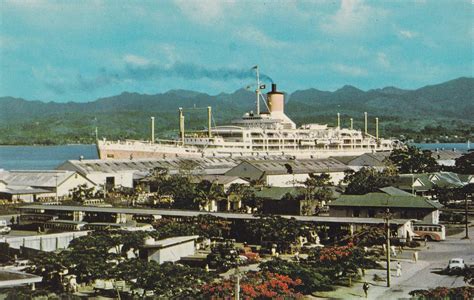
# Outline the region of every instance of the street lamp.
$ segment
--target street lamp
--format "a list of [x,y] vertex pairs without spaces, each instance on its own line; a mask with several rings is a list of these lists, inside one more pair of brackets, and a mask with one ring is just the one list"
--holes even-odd
[[386,229],[386,254],[387,266],[386,270],[387,274],[387,287],[390,287],[390,221],[392,214],[390,213],[389,208],[387,208],[385,214],[384,212],[384,217]]
[[240,274],[238,266],[237,266],[235,270],[236,285],[235,288],[235,298],[236,300],[240,300]]

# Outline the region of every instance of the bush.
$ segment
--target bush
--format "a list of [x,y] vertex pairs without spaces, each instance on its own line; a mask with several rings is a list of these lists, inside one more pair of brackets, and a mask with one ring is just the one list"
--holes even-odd
[[[303,295],[295,291],[295,288],[301,285],[302,283],[300,279],[293,279],[288,276],[269,272],[248,272],[243,274],[240,281],[240,291],[242,299],[299,299],[303,297]],[[206,299],[232,299],[234,295],[235,284],[235,280],[229,279],[203,285],[201,289],[201,298]]]
[[319,269],[304,263],[298,263],[277,259],[276,260],[268,261],[260,264],[260,270],[290,276],[288,277],[292,278],[300,278],[302,282],[302,285],[296,286],[295,290],[304,294],[310,294],[317,291],[323,291],[332,290],[330,278],[326,276],[321,274]]
[[417,297],[417,299],[473,299],[474,295],[474,288],[465,286],[465,287],[452,288],[442,287],[438,287],[433,289],[425,290],[414,290],[408,293],[412,296]]

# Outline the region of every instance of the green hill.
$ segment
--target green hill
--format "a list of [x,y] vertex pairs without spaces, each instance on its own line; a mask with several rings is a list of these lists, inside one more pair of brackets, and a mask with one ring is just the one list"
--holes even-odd
[[[149,95],[128,92],[86,103],[64,103],[33,101],[9,97],[0,97],[0,144],[71,143],[94,141],[94,128],[99,128],[99,135],[112,139],[141,138],[148,136],[150,116],[155,116],[157,131],[162,138],[176,135],[178,126],[177,113],[178,106],[185,108],[186,128],[201,129],[207,124],[206,106],[212,106],[215,124],[224,124],[250,110],[254,110],[255,96],[253,92],[241,89],[231,93],[223,93],[213,96],[203,93],[184,90],[171,90],[165,93]],[[335,124],[337,112],[341,113],[343,126],[349,126],[349,118],[354,118],[355,127],[361,128],[363,124],[363,113],[368,111],[370,120],[369,130],[373,130],[375,115],[381,119],[381,135],[418,139],[425,138],[435,140],[464,141],[469,138],[473,139],[474,125],[474,79],[463,77],[443,83],[424,87],[414,90],[405,90],[392,87],[364,91],[352,86],[345,86],[333,92],[311,89],[296,91],[286,96],[286,112],[297,124],[308,123],[322,123]]]

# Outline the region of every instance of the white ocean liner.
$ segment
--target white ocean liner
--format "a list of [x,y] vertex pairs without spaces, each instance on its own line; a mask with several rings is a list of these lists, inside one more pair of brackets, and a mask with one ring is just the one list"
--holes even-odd
[[[380,151],[390,151],[399,145],[397,140],[378,138],[378,124],[376,124],[376,136],[367,133],[367,113],[365,117],[365,131],[348,128],[341,128],[338,114],[338,126],[330,127],[325,124],[305,124],[299,127],[284,113],[284,94],[276,90],[276,85],[272,83],[272,87],[265,100],[261,92],[265,87],[259,80],[258,68],[255,68],[257,75],[256,102],[256,112],[245,113],[240,119],[232,121],[231,125],[217,126],[211,127],[211,108],[208,106],[208,129],[190,133],[185,133],[183,110],[179,108],[180,134],[176,140],[155,140],[154,135],[154,118],[152,118],[152,137],[150,141],[140,141],[132,140],[118,141],[98,140],[97,145],[100,159],[188,157],[245,157],[288,156],[298,158],[322,158],[332,156],[348,156]],[[268,111],[260,112],[260,100],[262,100]]]

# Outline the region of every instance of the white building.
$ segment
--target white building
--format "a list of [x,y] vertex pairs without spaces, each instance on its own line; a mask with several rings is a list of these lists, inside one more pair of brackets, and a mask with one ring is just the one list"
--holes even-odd
[[247,180],[260,180],[264,185],[281,187],[302,186],[304,181],[308,178],[311,173],[318,175],[325,173],[330,175],[332,184],[337,185],[344,177],[344,171],[348,169],[346,165],[334,159],[330,158],[328,159],[307,159],[285,160],[246,160],[230,170],[225,174],[228,176],[235,176],[243,178]]
[[195,254],[195,242],[199,236],[196,235],[192,236],[183,236],[173,237],[161,240],[156,241],[152,238],[146,239],[144,245],[140,249],[140,258],[145,259],[149,261],[153,260],[161,264],[165,262],[175,262],[179,260],[183,257],[193,255]]
[[73,189],[81,185],[85,185],[88,187],[93,187],[97,186],[94,182],[77,173],[72,171],[56,170],[18,170],[13,171],[0,171],[0,195],[5,198],[9,198],[9,200],[20,200],[26,202],[32,202],[42,198],[60,198],[69,196]]
[[100,185],[106,185],[109,187],[121,186],[126,187],[133,187],[134,179],[142,178],[155,168],[162,168],[167,169],[170,174],[184,173],[188,172],[192,174],[205,176],[210,175],[222,175],[240,162],[240,160],[229,158],[199,158],[193,159],[177,158],[169,159],[131,159],[102,160],[98,159],[92,160],[69,160],[65,162],[56,169],[61,170],[67,170],[77,172]]

